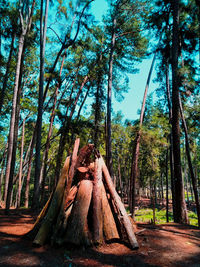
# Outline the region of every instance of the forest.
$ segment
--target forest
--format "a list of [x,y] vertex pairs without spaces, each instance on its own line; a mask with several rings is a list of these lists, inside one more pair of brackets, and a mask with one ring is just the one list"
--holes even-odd
[[[54,225],[50,244],[61,244],[61,234],[67,226],[68,219],[62,217],[69,213],[69,224],[76,233],[65,235],[65,239],[80,245],[84,238],[84,245],[91,243],[85,229],[76,232],[81,223],[88,221],[87,231],[93,230],[93,240],[96,245],[103,242],[101,227],[105,238],[109,235],[114,239],[123,236],[123,230],[113,233],[118,224],[124,229],[132,247],[136,236],[129,232],[129,216],[140,245],[142,232],[141,227],[161,227],[165,224],[185,226],[184,231],[194,231],[200,240],[200,106],[199,84],[200,70],[200,0],[107,0],[100,2],[96,0],[76,0],[72,1],[54,0],[1,0],[0,15],[0,141],[0,219],[10,221],[15,213],[23,214],[22,219],[30,215],[35,224],[31,233],[43,226],[48,218]],[[134,74],[140,75],[141,71],[138,67],[145,60],[151,61],[150,69],[146,73],[146,85],[143,89],[143,96],[137,118],[126,118],[121,111],[116,111],[112,101],[117,101],[119,107],[132,89],[129,80],[134,78]],[[50,225],[33,238],[35,243],[43,245],[50,235]],[[106,223],[110,229],[104,229],[101,213],[113,216],[115,221]],[[100,20],[98,13],[102,13],[97,2],[106,9]],[[155,91],[150,93],[149,88],[153,82],[157,84]],[[135,95],[139,94],[141,89],[134,84]],[[93,217],[93,227],[88,220],[89,216]],[[105,262],[100,265],[89,264],[88,266],[105,266]],[[78,200],[77,211],[72,210]],[[66,266],[86,266],[84,265],[72,265],[68,262]],[[114,262],[114,258],[109,258],[107,263]],[[147,258],[147,263],[157,263]],[[177,266],[159,264],[155,266]],[[121,264],[108,266],[126,266]],[[65,208],[65,215],[60,211]],[[155,74],[154,80],[152,76],[153,70]],[[132,99],[133,107],[136,99]]]

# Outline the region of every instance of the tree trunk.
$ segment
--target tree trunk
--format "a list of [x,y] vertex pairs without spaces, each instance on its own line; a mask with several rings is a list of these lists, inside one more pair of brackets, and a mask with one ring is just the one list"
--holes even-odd
[[189,171],[190,169],[190,175],[191,177],[194,194],[196,207],[198,220],[198,225],[200,228],[200,210],[199,195],[197,185],[197,180],[194,174],[193,168],[192,161],[190,153],[189,139],[188,135],[188,131],[184,115],[183,110],[182,103],[179,94],[179,99],[180,111],[183,124],[183,126],[185,134],[185,139],[186,153],[188,161]]
[[10,127],[8,141],[8,148],[7,161],[5,177],[5,194],[4,199],[5,203],[6,203],[8,188],[10,174],[11,168],[11,164],[13,151],[14,139],[14,133],[15,121],[17,104],[18,88],[20,72],[21,62],[22,55],[24,43],[24,33],[23,33],[20,35],[19,42],[18,57],[17,62],[15,80],[14,91],[12,104],[12,108],[10,122]]
[[178,223],[188,223],[188,219],[186,206],[184,193],[184,189],[182,175],[181,166],[180,143],[180,135],[179,116],[180,118],[179,109],[179,89],[178,66],[178,61],[179,39],[179,0],[173,0],[173,27],[172,50],[172,124],[173,144],[174,166],[174,176],[175,198],[175,206],[174,221]]
[[[171,183],[172,200],[173,210],[173,214],[175,214],[175,195],[174,178],[174,170],[173,165],[174,167],[173,152],[173,143],[172,128],[169,136],[170,144],[170,165]],[[169,76],[169,64],[167,59],[166,66],[166,91],[168,104],[169,116],[169,121],[171,125],[172,123],[172,114],[171,97],[170,89]]]
[[[21,21],[22,31],[19,38],[18,54],[17,59],[17,63],[15,77],[14,89],[13,93],[12,108],[10,121],[10,125],[8,141],[8,148],[7,161],[5,177],[5,193],[6,211],[8,211],[10,203],[11,192],[12,182],[12,174],[10,177],[11,169],[11,164],[15,165],[12,159],[12,158],[15,153],[13,153],[15,127],[15,123],[17,108],[17,98],[19,95],[19,86],[20,72],[22,60],[22,56],[25,38],[26,35],[30,29],[32,21],[32,17],[35,4],[35,0],[33,0],[30,15],[28,18],[28,22],[27,25],[24,25],[24,21],[23,21],[21,12],[20,10],[21,17]],[[7,199],[7,197],[8,192],[9,193],[9,197]],[[9,190],[9,186],[10,184],[10,188]]]
[[33,133],[33,134],[31,142],[30,152],[29,157],[28,163],[27,176],[26,180],[25,195],[25,207],[28,208],[29,204],[29,189],[31,174],[32,163],[33,157],[33,152],[35,143],[36,129],[35,127]]
[[112,84],[113,64],[113,59],[115,46],[116,38],[116,32],[115,34],[116,28],[116,18],[115,16],[113,20],[112,31],[112,35],[110,52],[109,59],[109,66],[108,81],[107,100],[107,110],[106,137],[107,137],[106,142],[106,161],[108,168],[110,174],[113,179],[113,172],[112,153],[112,149],[111,145],[112,141],[111,136],[111,119],[112,99]]
[[169,155],[168,150],[168,149],[167,147],[166,154],[166,221],[169,222],[169,199],[168,195],[169,193],[168,178],[168,153]]
[[39,208],[40,188],[40,174],[41,162],[40,158],[41,144],[42,122],[43,104],[43,98],[44,76],[44,72],[45,50],[46,38],[47,24],[48,14],[49,0],[46,0],[45,16],[44,23],[43,25],[43,0],[41,0],[40,17],[40,70],[39,87],[38,108],[38,113],[36,127],[37,128],[36,135],[36,145],[35,166],[35,170],[34,189],[32,207],[33,209],[37,209]]
[[102,207],[102,196],[101,192],[102,176],[102,168],[101,161],[97,158],[95,161],[94,175],[93,190],[92,198],[93,200],[93,239],[95,244],[101,244],[103,241],[103,226]]
[[[148,76],[144,94],[143,101],[141,109],[140,117],[139,130],[134,141],[134,145],[132,157],[131,171],[130,184],[131,188],[130,189],[131,194],[130,195],[130,204],[131,202],[130,210],[132,214],[133,219],[135,215],[135,206],[136,202],[135,198],[136,190],[136,185],[138,174],[138,165],[139,153],[141,134],[141,129],[143,121],[145,108],[146,100],[149,86],[152,73],[156,57],[157,51],[155,51],[152,61]],[[160,39],[159,41],[158,45],[159,47]]]
[[25,120],[23,120],[22,132],[21,145],[21,150],[20,163],[19,172],[18,187],[17,202],[17,208],[20,208],[21,196],[22,182],[22,178],[23,162],[23,156],[24,146],[24,142],[25,126]]
[[14,126],[13,145],[12,155],[10,172],[9,177],[8,189],[6,203],[6,213],[8,213],[10,206],[11,203],[12,205],[11,196],[13,189],[13,181],[15,172],[16,154],[17,148],[18,130],[19,126],[20,108],[20,102],[22,90],[22,82],[23,70],[24,64],[23,64],[25,52],[25,44],[24,44],[22,53],[21,58],[20,73],[18,83],[18,89],[16,107],[15,117]]
[[7,85],[7,83],[9,75],[10,68],[11,62],[12,57],[14,49],[14,43],[16,36],[16,35],[14,32],[12,35],[12,40],[11,42],[9,55],[6,67],[6,72],[3,80],[3,84],[0,94],[0,113],[1,115],[4,99],[5,93]]

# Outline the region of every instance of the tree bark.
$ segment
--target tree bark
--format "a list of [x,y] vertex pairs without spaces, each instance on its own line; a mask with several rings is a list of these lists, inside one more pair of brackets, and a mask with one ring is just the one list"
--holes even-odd
[[87,218],[91,200],[92,196],[93,185],[92,181],[88,180],[82,180],[79,187],[75,203],[74,203],[70,217],[68,223],[66,233],[64,238],[65,242],[68,242],[77,245],[84,245],[88,246],[91,245],[91,240],[90,233],[89,231]]
[[178,62],[179,40],[179,0],[173,0],[173,26],[172,49],[172,124],[173,144],[174,166],[174,176],[175,198],[175,206],[174,221],[178,223],[188,223],[188,219],[186,206],[184,193],[184,189],[182,175],[181,166],[180,143],[180,132],[179,119],[180,115],[179,108],[179,89],[178,66]]
[[[134,219],[135,213],[135,207],[136,201],[135,197],[136,191],[136,185],[138,174],[138,165],[139,153],[140,145],[141,133],[141,129],[143,122],[145,107],[147,95],[151,77],[153,70],[154,65],[156,57],[157,51],[154,54],[148,76],[144,94],[143,99],[140,116],[139,130],[134,141],[134,144],[132,158],[131,170],[130,185],[130,205],[131,203],[130,210]],[[159,41],[158,45],[159,47],[160,39]]]
[[43,222],[41,226],[39,231],[36,236],[33,243],[37,245],[43,245],[48,237],[49,234],[52,228],[52,224],[57,216],[60,209],[60,206],[62,202],[64,191],[65,186],[68,175],[69,165],[70,161],[70,157],[67,157],[63,168],[61,174],[60,178],[55,191],[53,195],[53,198],[51,202],[50,206]]
[[[10,120],[10,125],[8,141],[8,148],[7,161],[5,177],[5,193],[6,211],[8,211],[10,203],[11,191],[13,189],[9,188],[11,189],[8,191],[9,185],[10,183],[10,187],[12,187],[12,175],[10,176],[12,160],[12,158],[15,153],[13,154],[14,139],[15,127],[15,123],[17,108],[17,98],[19,95],[19,85],[20,73],[22,58],[23,49],[24,45],[25,37],[30,29],[32,21],[32,17],[35,4],[35,0],[33,0],[31,10],[30,16],[28,18],[28,22],[26,26],[25,27],[24,23],[21,10],[20,12],[21,18],[20,16],[22,30],[19,39],[19,43],[18,50],[17,63],[15,77],[14,89],[13,93],[12,108]],[[9,192],[9,196],[8,198],[6,197]]]
[[127,214],[124,206],[120,198],[115,189],[111,178],[108,170],[104,162],[102,157],[101,156],[102,166],[103,172],[106,184],[113,200],[118,209],[121,216],[121,220],[125,228],[128,239],[132,248],[134,249],[139,247],[134,232],[133,227],[129,218]]
[[103,227],[102,208],[102,196],[101,192],[102,174],[102,168],[101,161],[97,158],[95,161],[94,175],[93,190],[92,198],[93,200],[93,239],[95,244],[101,244],[103,241]]
[[16,35],[14,32],[12,35],[12,40],[11,42],[9,55],[6,67],[6,72],[3,80],[3,84],[0,94],[0,113],[1,115],[4,100],[6,88],[7,87],[7,83],[9,75],[10,68],[11,62],[12,57],[14,49],[14,43],[16,36]]
[[186,153],[188,161],[189,171],[190,169],[190,174],[192,182],[193,189],[195,200],[196,207],[198,220],[198,225],[200,228],[200,210],[199,195],[197,185],[197,180],[194,174],[192,161],[190,153],[190,149],[188,133],[187,125],[185,119],[183,111],[182,102],[181,103],[180,93],[179,96],[179,103],[181,116],[184,130],[185,134],[185,139]]
[[106,161],[108,168],[110,174],[113,180],[113,172],[112,153],[112,148],[111,143],[112,145],[111,130],[111,119],[112,99],[112,84],[113,64],[113,60],[115,47],[116,37],[116,32],[115,34],[116,29],[116,25],[117,21],[116,20],[116,15],[113,20],[112,31],[111,43],[109,59],[109,66],[108,81],[107,100],[107,114],[106,133]]
[[45,13],[44,24],[43,21],[43,0],[41,0],[40,17],[40,69],[39,88],[38,107],[38,111],[36,127],[37,128],[36,133],[36,145],[35,166],[35,170],[34,189],[32,207],[33,209],[37,209],[39,208],[40,188],[40,174],[41,162],[40,158],[41,144],[42,122],[43,106],[43,98],[44,76],[44,72],[45,50],[46,38],[47,24],[48,14],[49,0],[46,0],[46,4]]
[[25,120],[23,120],[22,131],[21,146],[21,150],[20,163],[19,172],[18,187],[17,202],[17,208],[21,207],[20,206],[21,198],[22,182],[22,178],[23,162],[23,156],[24,146],[24,142],[25,126]]

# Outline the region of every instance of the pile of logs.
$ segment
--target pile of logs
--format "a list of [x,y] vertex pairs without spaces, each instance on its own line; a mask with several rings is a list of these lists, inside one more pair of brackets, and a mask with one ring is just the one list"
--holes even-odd
[[127,214],[124,206],[119,196],[116,191],[106,166],[102,157],[92,144],[86,145],[78,152],[80,140],[78,138],[75,142],[72,156],[67,158],[64,164],[57,186],[39,215],[30,234],[34,237],[33,243],[41,246],[47,242],[54,244],[61,245],[65,243],[81,246],[86,246],[99,245],[105,242],[121,241],[130,245],[133,249],[138,248],[138,244],[134,232],[133,226]]

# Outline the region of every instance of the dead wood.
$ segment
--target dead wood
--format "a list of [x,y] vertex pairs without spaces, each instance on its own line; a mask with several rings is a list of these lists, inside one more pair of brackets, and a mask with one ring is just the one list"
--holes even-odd
[[90,164],[90,157],[94,149],[94,145],[93,144],[89,144],[80,149],[79,154],[76,165],[76,168],[78,168],[82,166],[89,166]]
[[64,209],[64,211],[66,211],[68,207],[72,204],[74,200],[78,190],[78,187],[77,186],[73,186],[70,190],[69,194],[68,195],[65,200]]
[[79,147],[80,141],[80,140],[78,137],[75,141],[73,151],[71,163],[71,165],[69,169],[69,173],[66,186],[64,192],[59,213],[57,217],[57,219],[53,235],[51,239],[51,243],[54,244],[56,241],[59,235],[59,232],[62,232],[63,224],[65,217],[64,206],[66,202],[66,199],[70,191],[70,190],[74,176],[76,169],[75,167],[77,162],[77,155]]
[[65,196],[67,196],[70,190],[72,183],[73,178],[76,170],[77,160],[77,155],[80,142],[80,141],[79,137],[75,142],[72,156],[72,160],[69,172],[69,176],[67,182],[67,184],[65,192]]
[[102,182],[101,184],[102,204],[103,223],[103,230],[106,241],[117,239],[119,239],[119,235],[114,218],[110,207],[106,193],[105,188]]
[[128,239],[132,248],[134,249],[139,247],[138,244],[137,240],[134,233],[133,227],[128,216],[124,206],[119,196],[116,191],[109,173],[107,168],[102,157],[101,156],[102,166],[103,172],[106,184],[113,200],[120,213],[120,217],[124,226],[126,230],[126,233],[128,237]]
[[48,200],[38,216],[35,222],[33,228],[25,235],[30,238],[34,238],[36,235],[41,225],[41,223],[43,219],[47,213],[49,207],[52,199],[53,197],[53,192],[52,192]]
[[101,190],[102,180],[102,167],[101,163],[98,158],[96,158],[94,168],[94,180],[93,185],[94,183],[93,190],[93,199],[92,197],[93,203],[93,238],[94,244],[101,244],[103,241],[103,225],[102,206],[102,194]]
[[59,180],[55,191],[53,195],[53,200],[52,198],[51,204],[45,217],[43,221],[39,231],[36,236],[33,242],[36,245],[43,245],[47,239],[51,230],[56,217],[57,217],[58,213],[59,212],[61,203],[62,203],[64,190],[66,181],[68,176],[69,165],[70,161],[70,157],[67,157],[63,168],[61,172],[61,175]]
[[93,185],[92,181],[86,180],[81,180],[80,184],[74,204],[68,221],[66,233],[64,239],[65,242],[71,243],[75,245],[84,245],[88,246],[91,245],[91,240],[89,231],[88,226],[87,217],[92,195]]

